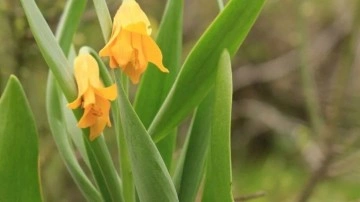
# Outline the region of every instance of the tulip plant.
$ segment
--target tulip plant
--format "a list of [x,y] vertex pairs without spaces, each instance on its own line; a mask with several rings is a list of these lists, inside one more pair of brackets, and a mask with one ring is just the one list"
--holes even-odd
[[[98,39],[105,41],[102,50],[95,50],[86,45],[77,50],[72,46],[73,37],[88,2],[84,0],[68,0],[54,35],[50,29],[34,0],[20,0],[36,42],[49,68],[46,97],[46,109],[50,128],[59,153],[74,181],[87,201],[144,202],[166,202],[179,201],[190,202],[195,200],[224,202],[233,201],[230,144],[232,93],[231,59],[236,53],[255,21],[260,12],[265,0],[231,0],[223,7],[222,0],[218,0],[220,12],[198,40],[185,60],[181,63],[182,43],[182,34],[183,0],[168,0],[155,41],[151,35],[151,25],[147,16],[135,0],[123,0],[113,19],[108,10],[105,0],[93,0],[91,5],[95,8],[103,36]],[[15,76],[11,76],[0,100],[0,201],[43,201],[38,168],[38,134],[32,113],[20,83]],[[187,116],[192,118],[180,156],[174,158],[175,145],[177,137],[177,128]],[[115,166],[105,139],[104,129],[108,126],[116,135],[119,166]],[[137,85],[134,102],[129,97],[129,85]],[[86,165],[80,165],[74,153],[80,154]]]

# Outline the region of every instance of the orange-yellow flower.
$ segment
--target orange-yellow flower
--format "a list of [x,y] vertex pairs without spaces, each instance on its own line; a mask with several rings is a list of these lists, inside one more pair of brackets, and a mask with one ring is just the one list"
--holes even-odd
[[114,18],[112,33],[110,40],[100,52],[99,55],[103,57],[108,55],[110,58],[110,67],[113,68],[120,67],[130,78],[133,83],[138,83],[141,75],[146,69],[148,62],[155,64],[162,72],[170,72],[164,66],[162,62],[162,55],[161,51],[155,42],[150,36],[151,32],[150,23],[145,13],[141,9],[139,5],[133,0],[124,0],[117,12]]
[[108,100],[114,100],[117,96],[117,90],[115,85],[111,85],[110,87],[104,87],[99,77],[99,70],[98,65],[96,61],[91,55],[87,54],[81,54],[74,60],[74,72],[77,85],[78,89],[78,96],[73,102],[68,104],[68,107],[72,109],[78,108],[80,106],[84,109],[84,113],[78,123],[78,127],[83,128],[90,127],[90,140],[93,140],[99,136],[104,129],[106,125],[111,126],[110,117],[109,119],[110,101]]

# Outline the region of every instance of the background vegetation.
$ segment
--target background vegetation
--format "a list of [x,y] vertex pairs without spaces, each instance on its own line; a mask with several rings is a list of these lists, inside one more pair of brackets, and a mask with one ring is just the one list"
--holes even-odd
[[[360,167],[357,163],[360,159],[360,103],[360,79],[360,34],[359,30],[360,16],[360,2],[356,0],[268,0],[263,11],[233,62],[234,92],[232,140],[234,195],[243,200],[258,196],[254,201],[360,201]],[[58,154],[50,133],[45,113],[45,86],[48,70],[38,50],[18,1],[0,0],[0,7],[0,64],[0,93],[11,73],[19,77],[25,89],[35,116],[41,138],[40,143],[40,163],[42,175],[42,182],[46,201],[80,201],[84,200],[68,173]],[[195,1],[185,0],[183,44],[184,48],[183,53],[184,57],[207,26],[218,12],[217,1],[201,0]],[[98,51],[103,45],[94,9],[90,3],[73,43],[79,48],[85,41]],[[41,8],[49,24],[55,27],[66,1],[37,0],[38,4]],[[140,5],[151,18],[155,32],[165,4],[165,0],[139,0]],[[109,0],[108,4],[113,15],[121,2],[117,0]],[[113,136],[109,134],[106,138],[111,146]],[[178,145],[183,144],[183,136],[179,136]]]

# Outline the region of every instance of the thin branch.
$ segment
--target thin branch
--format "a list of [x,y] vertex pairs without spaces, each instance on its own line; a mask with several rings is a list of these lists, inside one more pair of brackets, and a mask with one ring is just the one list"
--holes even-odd
[[303,189],[300,193],[297,200],[295,201],[300,202],[306,202],[310,197],[314,191],[318,183],[325,178],[329,168],[331,164],[335,154],[332,148],[333,147],[329,147],[321,164],[313,173],[308,181],[305,185]]

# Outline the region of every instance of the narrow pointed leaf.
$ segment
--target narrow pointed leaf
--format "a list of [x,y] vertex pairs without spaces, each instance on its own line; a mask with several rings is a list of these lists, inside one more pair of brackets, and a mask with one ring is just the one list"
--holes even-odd
[[0,201],[21,201],[38,202],[42,201],[39,179],[38,164],[38,136],[34,119],[25,95],[20,83],[15,76],[11,76],[0,100],[0,183]]
[[250,1],[244,0],[231,0],[224,9],[210,26],[197,43],[187,58],[176,80],[164,102],[154,119],[149,128],[149,133],[156,142],[163,138],[171,130],[183,120],[204,98],[214,84],[215,77],[217,70],[218,57],[224,49],[229,50],[230,55],[233,56],[239,48],[255,21],[263,5],[265,0],[254,0]]
[[184,159],[177,164],[177,168],[175,178],[175,184],[177,184],[178,195],[180,201],[195,201],[200,185],[204,175],[204,171],[211,131],[210,125],[212,120],[210,114],[212,114],[213,105],[214,93],[210,92],[202,102],[197,109],[192,122],[189,133],[187,137],[185,145],[183,148],[180,159]]
[[229,202],[233,201],[231,185],[232,185],[231,163],[230,146],[231,120],[232,96],[232,79],[230,55],[227,51],[224,51],[219,62],[219,67],[214,88],[214,103],[212,115],[210,146],[208,154],[206,177],[203,196],[203,201],[208,202]]
[[105,0],[93,0],[94,5],[95,9],[99,22],[103,36],[104,41],[107,42],[109,39],[111,34],[112,26],[112,22],[108,7]]
[[86,6],[87,0],[68,0],[65,8],[63,13],[62,14],[60,21],[55,34],[59,44],[66,56],[69,51],[72,44],[73,39],[82,15],[84,11]]
[[74,78],[72,75],[69,67],[71,66],[67,60],[65,55],[62,51],[54,36],[45,20],[36,4],[34,0],[20,0],[28,20],[31,29],[34,37],[41,52],[45,60],[55,77],[64,94],[68,100],[74,100],[76,97],[76,90]]
[[121,112],[120,117],[128,147],[131,165],[133,172],[134,180],[136,188],[140,201],[152,202],[167,201],[178,201],[176,191],[164,162],[163,161],[160,154],[151,138],[148,134],[144,126],[136,114],[122,87],[119,77],[116,77],[119,98],[118,100]]

